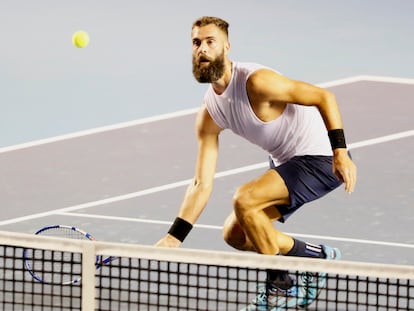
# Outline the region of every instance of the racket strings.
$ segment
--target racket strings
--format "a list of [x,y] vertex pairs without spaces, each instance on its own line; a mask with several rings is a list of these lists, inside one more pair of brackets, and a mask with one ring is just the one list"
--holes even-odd
[[[26,267],[30,273],[37,281],[53,284],[75,284],[80,282],[82,270],[82,257],[81,253],[76,253],[60,251],[39,249],[26,249],[24,254]],[[90,235],[72,227],[66,226],[54,226],[38,232],[37,234],[45,236],[83,240],[89,240],[91,239]]]
[[78,253],[65,252],[49,250],[32,249],[28,249],[26,255],[26,265],[33,276],[37,280],[45,283],[60,284],[69,284],[78,282],[80,280],[82,271],[82,255]]
[[47,230],[42,231],[40,234],[46,236],[75,239],[82,240],[90,240],[89,235],[73,228],[69,227],[65,227],[59,226],[61,227],[54,227]]

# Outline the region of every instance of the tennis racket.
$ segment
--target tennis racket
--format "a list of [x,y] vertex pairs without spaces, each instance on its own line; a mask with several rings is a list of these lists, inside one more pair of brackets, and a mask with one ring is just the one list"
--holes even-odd
[[[25,267],[35,280],[42,283],[67,285],[80,283],[82,272],[82,254],[62,251],[35,249],[25,248],[23,254]],[[60,225],[47,226],[34,233],[40,235],[92,241],[96,239],[92,235],[82,230],[72,226]],[[112,256],[105,258],[101,256],[96,256],[95,268],[98,269],[117,258]]]

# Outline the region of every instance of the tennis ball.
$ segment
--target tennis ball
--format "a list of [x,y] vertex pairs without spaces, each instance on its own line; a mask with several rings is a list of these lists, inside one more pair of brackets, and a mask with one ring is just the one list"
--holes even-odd
[[90,39],[88,33],[84,31],[78,31],[74,33],[72,37],[72,44],[78,48],[82,48],[86,47],[89,43]]

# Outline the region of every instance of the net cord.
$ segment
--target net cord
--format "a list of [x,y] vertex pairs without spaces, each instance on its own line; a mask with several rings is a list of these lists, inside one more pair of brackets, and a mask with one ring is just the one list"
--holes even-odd
[[280,269],[338,274],[356,275],[369,277],[414,279],[414,266],[346,261],[330,261],[318,259],[296,257],[263,255],[250,253],[187,249],[183,248],[176,249],[137,245],[96,241],[85,241],[51,237],[44,237],[21,233],[0,231],[0,244],[60,251],[80,252],[85,255],[86,265],[93,268],[88,271],[95,272],[96,255],[124,257],[131,257],[189,263],[194,262],[209,265],[221,265],[237,267],[248,267],[262,269]]

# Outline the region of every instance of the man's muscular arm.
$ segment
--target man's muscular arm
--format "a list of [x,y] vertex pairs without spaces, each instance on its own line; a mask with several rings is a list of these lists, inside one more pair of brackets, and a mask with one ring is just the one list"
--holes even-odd
[[[262,69],[251,75],[247,84],[248,94],[251,99],[272,104],[296,104],[317,107],[324,121],[326,127],[329,134],[336,130],[342,130],[343,135],[343,123],[337,102],[333,93],[325,89],[306,83],[289,79],[271,70],[266,69]],[[333,160],[333,170],[337,177],[345,183],[345,190],[350,193],[354,191],[357,173],[356,166],[350,158],[345,145],[340,144],[331,138],[334,159]],[[338,135],[335,139],[342,139]]]
[[205,207],[212,191],[214,177],[218,155],[218,137],[221,130],[211,118],[205,106],[203,106],[198,114],[196,124],[196,129],[198,145],[198,152],[195,170],[195,175],[193,180],[187,189],[174,225],[166,236],[159,241],[155,246],[178,247],[184,239],[189,230],[191,225],[195,223]]

